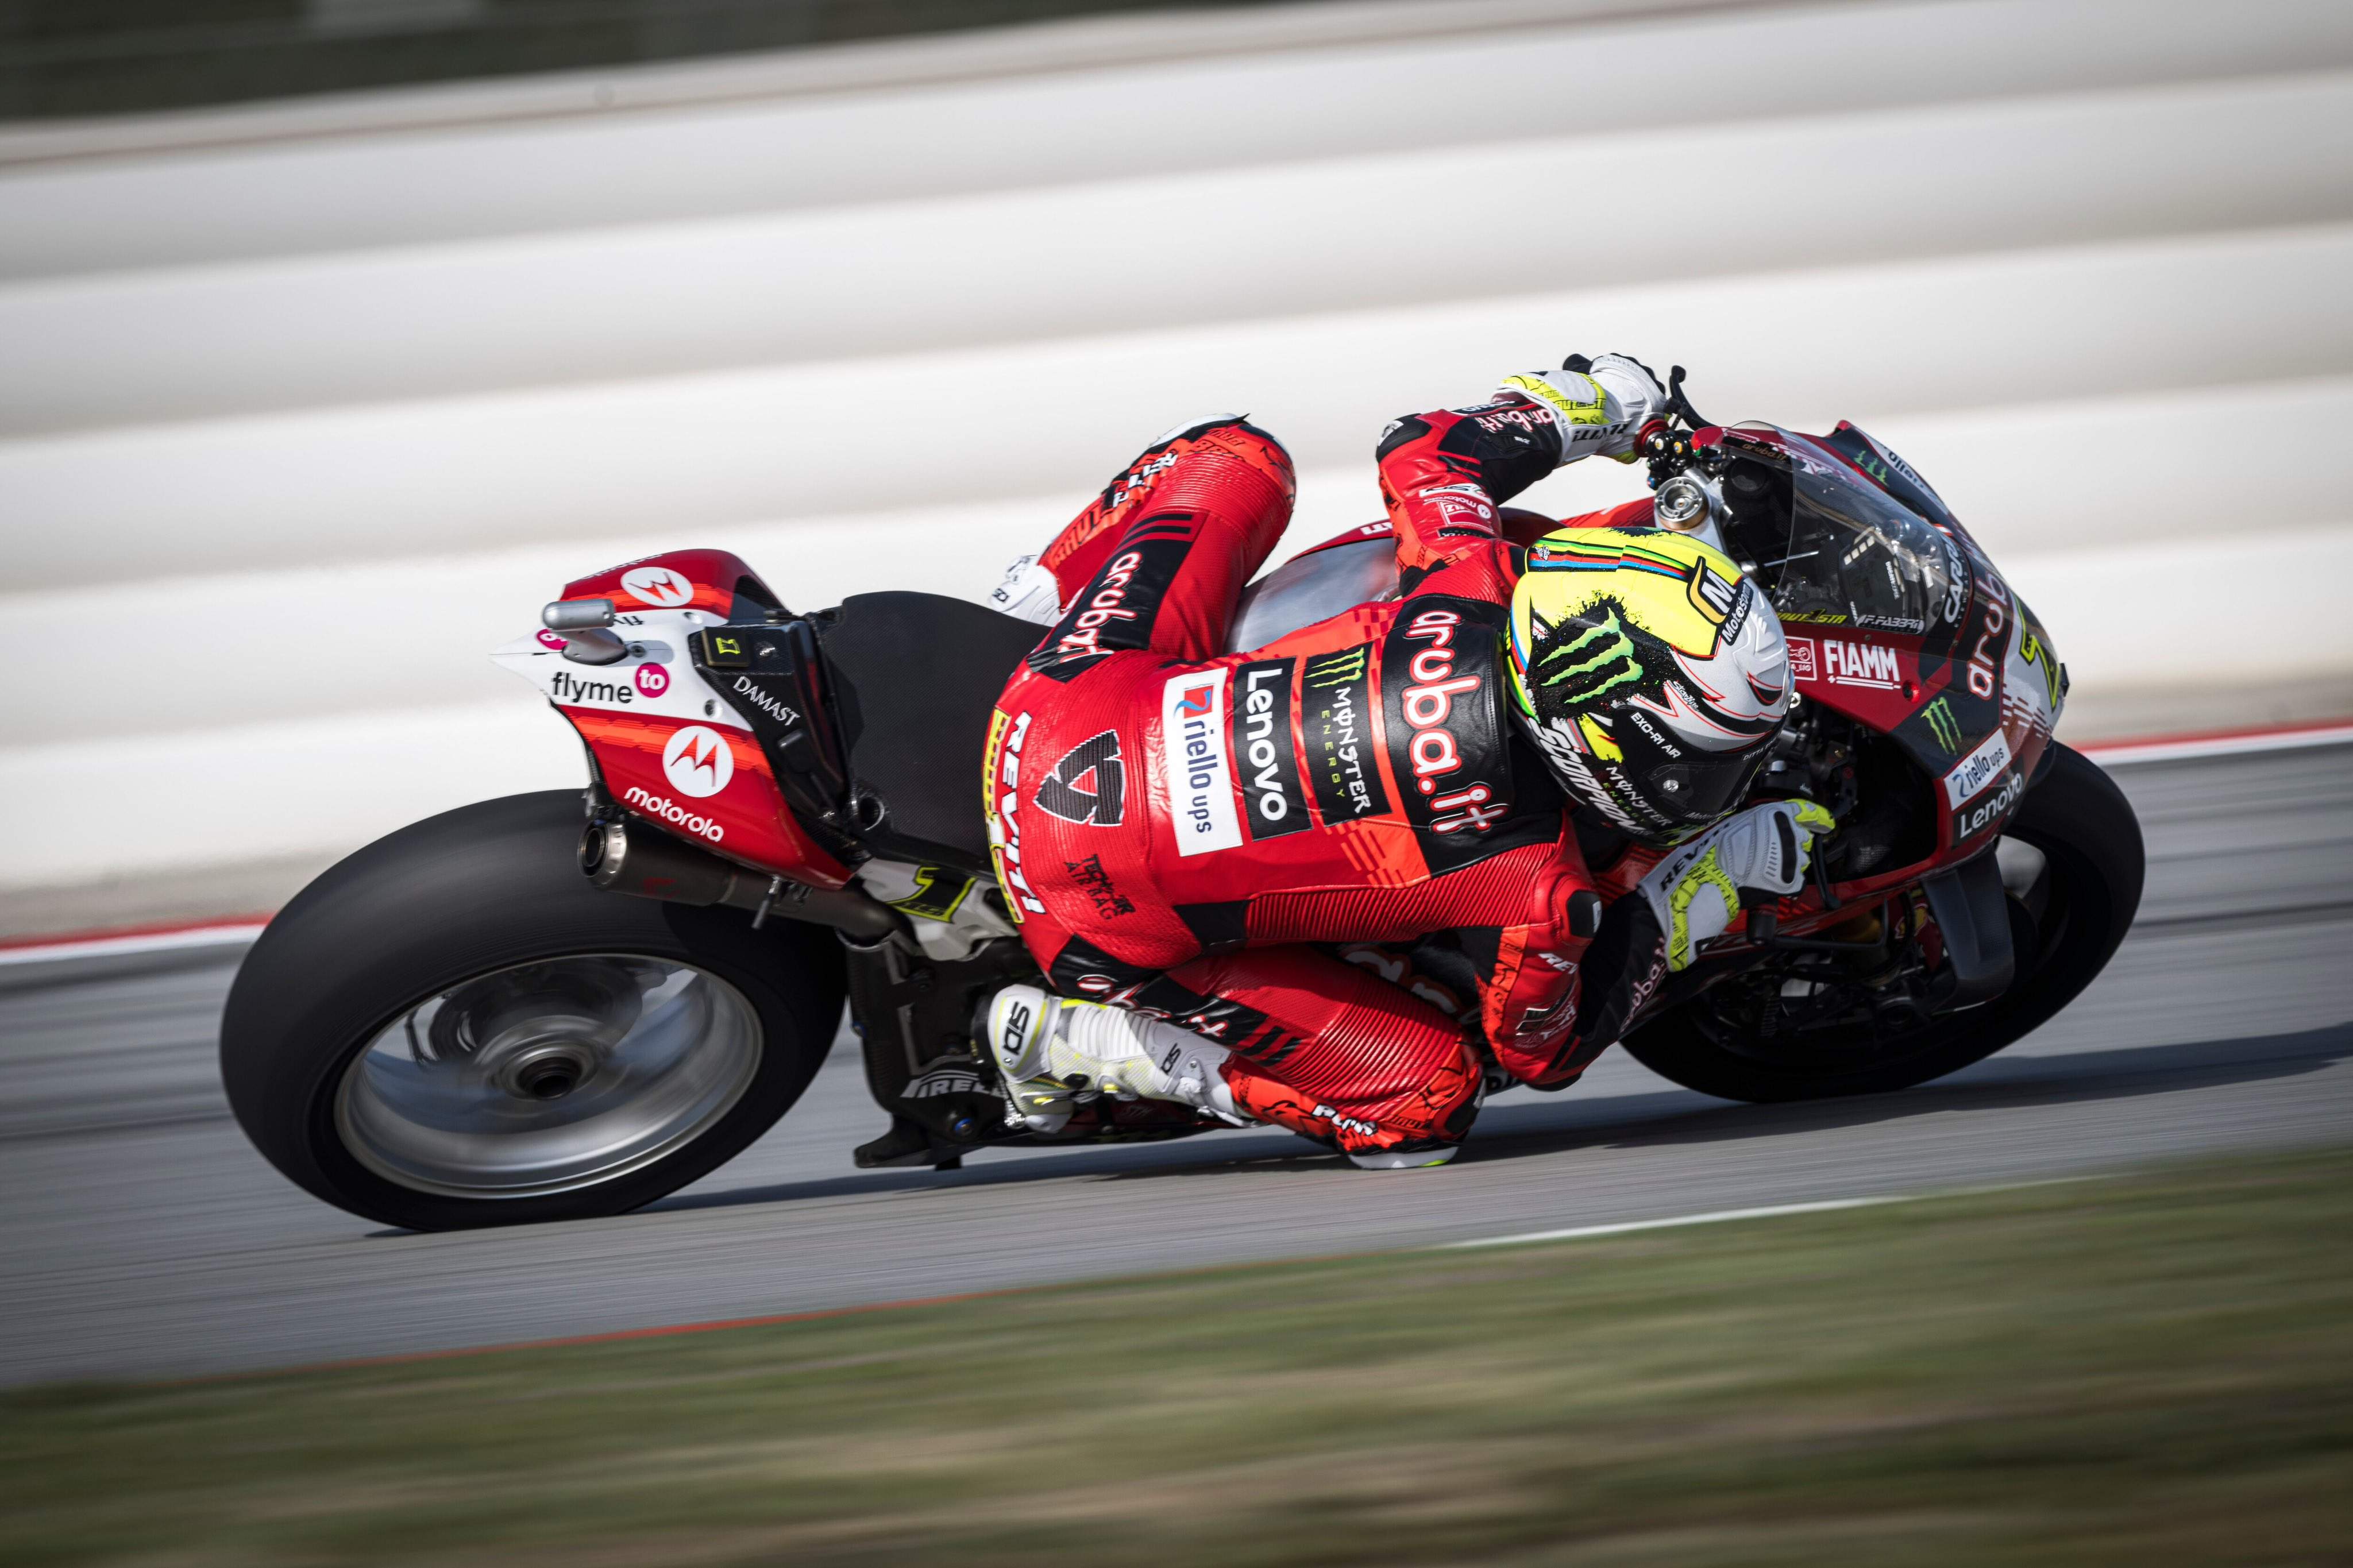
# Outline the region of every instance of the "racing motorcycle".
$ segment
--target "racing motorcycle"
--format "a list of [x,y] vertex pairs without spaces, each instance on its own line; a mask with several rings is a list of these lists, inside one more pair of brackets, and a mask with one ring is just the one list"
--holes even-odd
[[[1183,1136],[1210,1129],[1189,1107],[1101,1098],[1049,1139],[1014,1119],[969,1029],[976,1003],[1009,980],[1039,978],[1007,910],[977,788],[993,702],[1041,627],[965,600],[884,591],[799,614],[732,553],[691,549],[577,579],[496,660],[536,685],[586,744],[587,787],[486,800],[400,829],[332,868],[285,907],[249,952],[227,1005],[220,1048],[227,1097],[247,1135],[282,1173],[320,1198],[373,1220],[421,1230],[543,1221],[628,1212],[706,1174],[757,1140],[798,1100],[833,1046],[846,1000],[871,1093],[890,1121],[856,1163],[951,1167],[981,1146]],[[1816,799],[1837,818],[1803,893],[1754,909],[1650,1000],[1624,1047],[1678,1085],[1732,1100],[1767,1101],[1896,1090],[1998,1052],[2056,1014],[2102,970],[2130,926],[2143,886],[2143,844],[2129,804],[2103,771],[2053,738],[2068,680],[2045,630],[1923,478],[1852,424],[1816,437],[1767,425],[1711,426],[1692,410],[1674,370],[1667,420],[1645,434],[1650,507],[1568,521],[1506,512],[1520,543],[1559,526],[1639,521],[1694,533],[1728,553],[1770,598],[1788,633],[1796,698],[1755,795]],[[1388,523],[1329,540],[1252,584],[1235,619],[1233,647],[1251,647],[1398,587]],[[1414,973],[1413,950],[1360,947],[1344,954],[1397,976]]]

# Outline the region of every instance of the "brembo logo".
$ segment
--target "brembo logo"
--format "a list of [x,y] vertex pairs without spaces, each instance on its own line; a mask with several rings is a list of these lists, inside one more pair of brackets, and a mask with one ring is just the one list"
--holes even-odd
[[716,843],[723,839],[723,829],[710,818],[690,813],[673,802],[633,785],[625,792],[623,798],[629,805],[650,816],[654,816]]
[[647,566],[633,569],[624,574],[620,581],[621,587],[642,603],[659,608],[676,608],[690,604],[696,590],[691,580],[667,567]]
[[665,774],[673,787],[688,796],[702,798],[718,794],[730,781],[734,766],[732,751],[724,736],[707,726],[692,725],[681,728],[671,736],[664,750],[663,763]]

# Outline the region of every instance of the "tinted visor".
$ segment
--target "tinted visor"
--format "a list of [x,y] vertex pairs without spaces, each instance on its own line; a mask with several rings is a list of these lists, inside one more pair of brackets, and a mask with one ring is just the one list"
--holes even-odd
[[1696,826],[1707,826],[1739,806],[1771,748],[1762,742],[1738,752],[1700,753],[1686,750],[1683,759],[1661,761],[1629,770],[1629,776],[1657,811],[1671,819]]

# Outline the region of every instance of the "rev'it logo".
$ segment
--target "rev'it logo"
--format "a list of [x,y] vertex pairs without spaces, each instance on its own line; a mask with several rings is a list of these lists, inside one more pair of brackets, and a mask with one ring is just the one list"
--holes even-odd
[[663,757],[664,773],[672,787],[684,795],[700,799],[718,794],[731,779],[734,765],[732,751],[724,736],[708,726],[691,725],[678,729],[666,745]]
[[695,584],[682,574],[665,567],[647,566],[633,569],[621,575],[620,586],[641,603],[659,608],[676,608],[688,605],[694,597]]
[[1117,731],[1106,731],[1088,739],[1064,754],[1041,782],[1034,798],[1041,809],[1062,820],[1081,825],[1118,826],[1124,821],[1124,768]]

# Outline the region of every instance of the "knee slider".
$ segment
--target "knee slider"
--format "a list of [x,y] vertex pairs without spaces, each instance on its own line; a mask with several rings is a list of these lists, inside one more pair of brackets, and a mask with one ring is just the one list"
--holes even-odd
[[1276,437],[1238,417],[1219,423],[1208,438],[1254,466],[1280,479],[1287,487],[1294,483],[1295,468],[1290,454]]
[[1244,415],[1217,415],[1198,419],[1167,433],[1155,446],[1166,446],[1183,439],[1221,450],[1290,484],[1294,479],[1294,465],[1287,450],[1273,435],[1250,423]]

